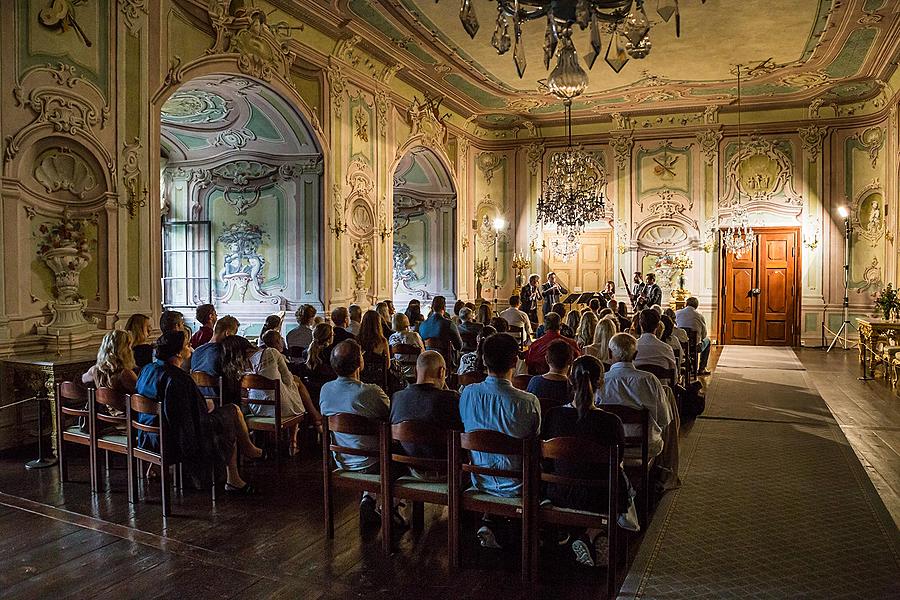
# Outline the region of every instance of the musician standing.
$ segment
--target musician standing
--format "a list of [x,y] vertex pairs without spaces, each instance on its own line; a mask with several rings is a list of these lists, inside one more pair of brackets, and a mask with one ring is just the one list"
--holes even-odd
[[536,274],[529,275],[528,283],[520,289],[521,310],[527,314],[531,322],[532,328],[536,329],[538,322],[538,309],[542,300],[542,296],[539,276]]
[[569,294],[568,290],[559,283],[554,272],[548,273],[548,281],[544,283],[541,289],[543,300],[543,314],[545,315],[552,311],[552,306],[560,301],[563,294]]
[[656,276],[652,272],[646,275],[647,284],[642,294],[646,297],[646,307],[650,308],[656,305],[661,305],[662,297],[662,291],[660,287],[656,282]]
[[600,297],[601,295],[605,302],[615,299],[615,283],[612,281],[607,281],[606,285],[604,290],[600,292]]
[[633,307],[636,307],[639,299],[643,293],[646,285],[643,280],[643,275],[639,270],[633,273],[633,283],[631,289],[631,298]]

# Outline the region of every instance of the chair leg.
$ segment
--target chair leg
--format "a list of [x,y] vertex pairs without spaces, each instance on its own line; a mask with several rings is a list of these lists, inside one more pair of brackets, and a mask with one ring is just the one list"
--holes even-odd
[[412,526],[414,530],[419,530],[423,529],[424,525],[424,502],[414,502],[412,505]]
[[606,579],[607,577],[607,598],[611,600],[615,598],[617,579],[618,555],[618,528],[615,515],[610,515],[608,522],[608,561]]
[[161,495],[162,503],[162,513],[164,517],[168,517],[171,513],[170,502],[171,502],[170,493],[170,482],[169,465],[161,465],[160,468]]
[[127,456],[128,495],[128,499],[129,503],[134,504],[137,498],[137,472],[139,469],[139,465],[137,469],[135,464],[137,460],[131,456]]

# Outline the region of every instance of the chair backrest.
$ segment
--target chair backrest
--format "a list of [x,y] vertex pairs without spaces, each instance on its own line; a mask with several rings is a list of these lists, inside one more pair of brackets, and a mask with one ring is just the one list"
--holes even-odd
[[[56,384],[56,400],[59,418],[64,416],[76,417],[89,417],[89,412],[87,405],[89,398],[89,388],[76,382],[68,381],[64,381]],[[72,404],[68,407],[66,403]]]
[[446,459],[415,457],[393,451],[390,455],[390,461],[412,467],[430,471],[447,472],[449,456],[450,456],[451,431],[444,429],[436,424],[422,421],[410,420],[391,425],[390,430],[391,441],[395,442],[412,444],[437,448],[442,447],[446,449]]
[[293,346],[288,348],[287,353],[288,357],[293,358],[300,359],[304,358],[307,350],[308,349],[301,346]]
[[698,342],[698,332],[692,328],[685,327],[684,330],[688,336],[689,349],[696,349]]
[[522,479],[524,484],[528,479],[531,460],[533,453],[534,439],[517,439],[499,432],[490,430],[475,430],[470,432],[458,434],[459,448],[463,450],[522,457],[523,471],[500,469],[480,466],[469,463],[460,464],[460,470],[471,474]]
[[424,340],[425,349],[430,350],[434,350],[443,353],[449,351],[449,346],[447,342],[439,338],[428,338]]
[[557,399],[553,399],[545,397],[538,397],[541,413],[543,415],[552,408],[568,404],[568,401],[561,401]]
[[[126,406],[127,440],[129,456],[131,454],[135,438],[134,432],[138,431],[158,435],[159,452],[153,452],[145,448],[140,450],[145,454],[157,456],[161,465],[164,461],[164,443],[162,409],[162,403],[139,394],[131,394],[127,399]],[[156,425],[143,424],[138,422],[136,412],[158,416]]]
[[460,335],[462,342],[462,351],[474,351],[477,347],[477,334],[472,332],[466,331],[465,332],[461,331]]
[[[95,389],[94,396],[95,403],[115,410],[125,412],[128,400],[128,396],[105,386]],[[125,419],[122,417],[114,417],[102,412],[94,411],[94,418],[100,421],[111,423],[121,423]]]
[[598,488],[608,486],[611,498],[617,498],[619,451],[618,444],[606,445],[596,441],[579,437],[558,437],[540,442],[540,459],[561,460],[573,463],[599,466],[608,465],[608,472],[598,469],[589,471],[599,474],[595,477],[569,477],[541,470],[540,479],[547,483]]
[[330,451],[348,455],[371,457],[378,457],[381,453],[377,450],[371,450],[341,446],[332,441],[330,433],[339,433],[360,436],[377,436],[382,439],[381,447],[385,447],[387,436],[387,423],[350,413],[337,413],[323,418],[323,445]]
[[513,376],[512,383],[515,388],[521,390],[527,390],[528,385],[533,375],[527,374],[518,374]]
[[82,384],[71,381],[62,381],[58,386],[58,393],[60,398],[64,400],[79,401],[86,402],[88,398],[88,388]]
[[674,386],[676,379],[676,373],[674,369],[668,369],[657,365],[647,364],[639,364],[635,363],[635,367],[640,370],[654,374],[664,385]]
[[[421,349],[418,345],[404,344],[395,344],[390,346],[391,353],[394,355],[400,355],[416,357],[421,353]],[[406,360],[405,362],[414,362],[415,358]]]
[[645,408],[635,408],[623,405],[609,404],[602,404],[599,408],[605,411],[616,415],[624,425],[639,425],[638,435],[631,433],[629,428],[625,428],[625,447],[640,447],[642,451],[642,457],[646,457],[649,453],[649,411]]
[[[191,371],[192,378],[196,384],[202,391],[205,398],[217,401],[217,404],[221,404],[223,393],[223,381],[221,376],[217,376],[201,371]],[[203,391],[210,389],[215,390],[214,394],[208,394]]]
[[470,372],[468,373],[460,374],[458,377],[458,382],[460,386],[474,384],[483,382],[486,378],[486,373]]

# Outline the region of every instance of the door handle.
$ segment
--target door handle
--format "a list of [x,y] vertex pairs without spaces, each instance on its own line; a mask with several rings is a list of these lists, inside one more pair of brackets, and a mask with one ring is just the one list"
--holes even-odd
[[761,292],[760,288],[753,288],[748,291],[748,297],[753,296],[758,296],[762,293]]

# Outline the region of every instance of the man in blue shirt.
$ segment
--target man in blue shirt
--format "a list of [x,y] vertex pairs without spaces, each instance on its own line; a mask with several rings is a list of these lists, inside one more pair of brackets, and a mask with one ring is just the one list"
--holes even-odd
[[[221,376],[221,342],[228,336],[236,335],[239,327],[239,322],[235,317],[227,315],[216,321],[211,340],[195,349],[191,360],[191,370],[206,373],[216,377]],[[201,392],[206,396],[213,396],[218,394],[217,390],[201,387]]]
[[446,298],[442,296],[435,296],[432,301],[431,313],[427,319],[419,325],[418,332],[423,340],[436,340],[433,347],[426,343],[426,346],[440,352],[449,368],[455,368],[454,350],[459,351],[462,346],[462,340],[456,325],[446,316]]
[[[489,375],[483,383],[466,385],[460,400],[460,415],[465,431],[484,430],[497,431],[515,438],[523,439],[537,436],[540,429],[541,418],[538,398],[532,394],[516,389],[510,382],[517,362],[518,342],[511,334],[494,334],[486,339],[483,346],[483,360]],[[479,491],[499,497],[516,497],[522,494],[522,481],[515,479],[472,474],[472,485]],[[476,452],[472,452],[472,463],[480,466],[513,471],[521,469],[521,457]],[[486,521],[477,533],[483,547],[500,547],[492,530]]]

